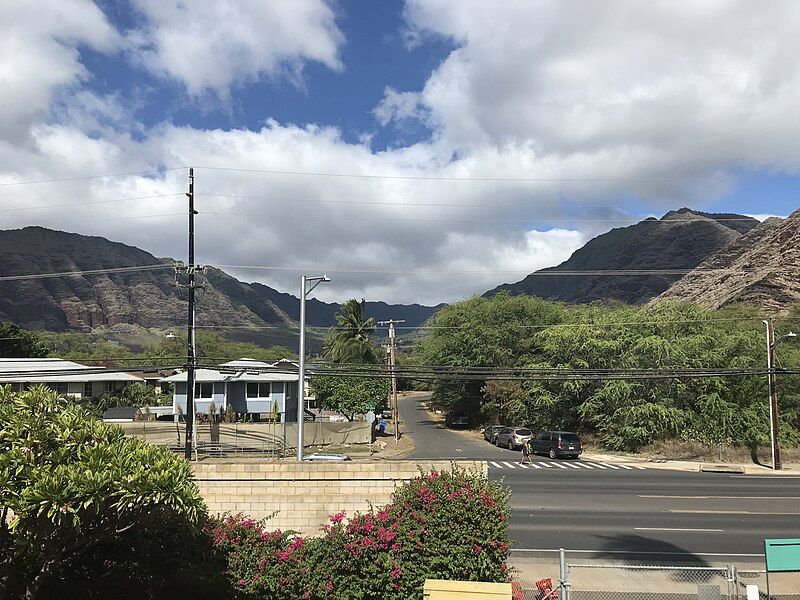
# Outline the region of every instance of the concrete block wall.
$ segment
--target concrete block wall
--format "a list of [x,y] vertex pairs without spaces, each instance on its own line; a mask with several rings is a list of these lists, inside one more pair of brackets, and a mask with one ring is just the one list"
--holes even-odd
[[331,514],[343,511],[348,514],[369,509],[370,503],[376,506],[387,504],[396,485],[431,470],[446,471],[452,469],[454,464],[487,477],[487,463],[482,461],[359,461],[336,463],[298,463],[274,461],[233,461],[222,460],[194,463],[196,481],[211,513],[242,513],[258,519],[270,517],[269,525],[271,529],[296,530],[308,535],[318,535]]

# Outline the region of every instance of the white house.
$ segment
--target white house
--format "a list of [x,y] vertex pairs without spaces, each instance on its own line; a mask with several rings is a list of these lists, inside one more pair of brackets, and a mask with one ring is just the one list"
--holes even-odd
[[[207,413],[212,400],[217,411],[225,411],[230,406],[233,411],[240,414],[260,414],[277,412],[281,420],[296,421],[297,384],[298,374],[287,373],[284,367],[247,358],[243,358],[218,365],[214,369],[204,368],[195,370],[195,386],[194,395],[195,409],[197,413]],[[186,387],[187,375],[185,371],[160,380],[173,385],[173,406],[175,414],[186,413],[187,391]]]
[[145,382],[142,378],[124,372],[108,370],[100,367],[92,367],[56,358],[0,358],[0,385],[11,385],[14,391],[22,391],[34,385],[45,385],[63,396],[91,398],[114,392],[134,382]]

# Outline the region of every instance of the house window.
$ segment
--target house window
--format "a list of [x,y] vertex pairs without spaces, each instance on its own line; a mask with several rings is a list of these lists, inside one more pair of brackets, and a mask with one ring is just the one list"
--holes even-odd
[[115,388],[114,383],[113,381],[105,381],[104,384],[104,393],[109,393],[107,394],[113,393]]
[[213,396],[213,383],[195,383],[195,398],[206,399],[211,399]]
[[246,392],[247,398],[269,398],[271,394],[271,383],[247,383],[247,388]]
[[57,383],[56,386],[56,392],[60,395],[66,395],[68,392],[68,384],[66,383]]
[[85,382],[84,384],[82,396],[85,398],[89,398],[93,397],[93,386],[92,382]]
[[24,389],[24,384],[20,383],[12,383],[11,385],[13,393],[14,392],[22,392]]

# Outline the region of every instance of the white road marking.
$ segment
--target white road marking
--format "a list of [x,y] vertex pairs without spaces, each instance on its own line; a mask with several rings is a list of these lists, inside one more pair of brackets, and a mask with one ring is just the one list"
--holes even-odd
[[533,462],[529,465],[532,467],[537,469],[541,469],[542,468],[540,464],[535,462]]
[[549,464],[556,467],[563,469],[565,469],[568,468],[561,464],[553,462],[550,462]]
[[583,462],[578,462],[574,464],[576,464],[581,467],[588,469],[593,469],[593,467]]
[[580,467],[576,466],[576,465],[569,462],[565,463],[567,467],[569,467],[575,469],[580,469]]
[[504,467],[498,463],[493,461],[489,461],[491,465],[492,465],[497,468],[501,469]]
[[641,498],[677,499],[700,499],[704,500],[709,499],[738,499],[761,500],[778,500],[783,499],[796,500],[800,500],[800,496],[735,496],[713,495],[698,496],[680,495],[637,495]]
[[549,468],[553,468],[553,465],[549,464],[545,462],[540,462],[536,464],[538,464],[544,467]]
[[624,469],[631,470],[633,468],[627,465],[621,464],[618,466]]
[[669,528],[647,527],[636,527],[633,529],[643,531],[664,531],[687,532],[723,532],[723,529],[714,529],[692,528]]
[[525,469],[529,468],[526,464],[522,463],[521,463],[517,465],[520,466],[518,467]]
[[503,461],[503,465],[507,467],[512,469],[516,468],[514,465],[508,462]]
[[616,466],[611,464],[602,462],[603,463],[599,463],[611,469],[617,470],[620,468]]
[[590,465],[593,467],[598,468],[604,470],[608,468],[598,463],[585,463]]

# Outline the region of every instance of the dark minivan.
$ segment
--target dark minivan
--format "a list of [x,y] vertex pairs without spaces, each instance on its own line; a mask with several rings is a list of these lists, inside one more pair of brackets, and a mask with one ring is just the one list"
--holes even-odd
[[540,433],[529,441],[531,450],[534,454],[547,454],[551,459],[562,458],[578,458],[582,451],[580,439],[576,433],[559,431],[546,431]]

